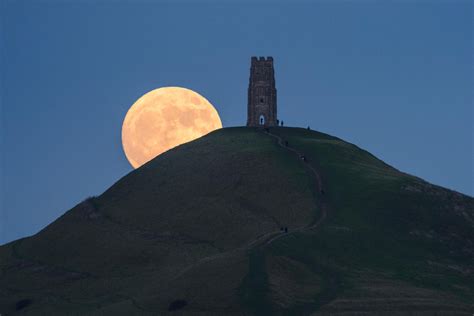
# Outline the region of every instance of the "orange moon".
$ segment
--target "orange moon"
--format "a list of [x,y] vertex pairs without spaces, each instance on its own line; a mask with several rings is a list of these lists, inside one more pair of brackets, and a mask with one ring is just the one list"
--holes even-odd
[[137,100],[128,111],[125,117],[122,128],[122,142],[125,154],[132,167],[137,168],[164,152],[179,145],[193,140],[222,127],[220,118],[215,108],[207,99],[192,90],[180,87],[164,87],[148,92]]

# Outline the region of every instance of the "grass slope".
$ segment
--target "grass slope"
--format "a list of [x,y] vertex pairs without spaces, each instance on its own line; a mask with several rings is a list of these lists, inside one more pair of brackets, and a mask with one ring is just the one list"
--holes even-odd
[[[326,134],[294,128],[273,128],[270,132],[289,142],[289,146],[305,154],[309,161],[304,162],[260,130],[248,128],[226,128],[169,151],[124,177],[98,198],[87,199],[37,234],[0,247],[0,313],[32,315],[45,314],[148,315],[165,314],[202,315],[333,315],[360,312],[370,315],[415,311],[419,314],[471,315],[474,299],[474,200],[470,197],[439,187],[398,171],[358,147]],[[296,231],[321,217],[318,200],[324,198],[329,208],[328,216],[320,227],[313,231]],[[317,169],[323,180],[324,196],[316,191],[316,182],[307,165]],[[269,243],[264,242],[279,234],[280,226],[288,226],[290,233]]]

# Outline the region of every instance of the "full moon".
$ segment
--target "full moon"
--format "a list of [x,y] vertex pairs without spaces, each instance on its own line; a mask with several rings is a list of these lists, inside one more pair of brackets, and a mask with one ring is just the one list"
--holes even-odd
[[179,145],[193,140],[222,127],[220,118],[215,108],[207,99],[192,90],[180,87],[164,87],[148,92],[137,100],[128,111],[125,117],[122,128],[122,142],[125,154],[132,167],[137,168],[164,152]]

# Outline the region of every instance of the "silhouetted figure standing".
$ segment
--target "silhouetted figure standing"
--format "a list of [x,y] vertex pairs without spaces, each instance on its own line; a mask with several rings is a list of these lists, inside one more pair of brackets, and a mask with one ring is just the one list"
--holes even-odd
[[284,124],[283,119],[281,122],[281,125],[283,128]]
[[285,233],[288,233],[288,227],[285,227]]
[[308,125],[307,130],[311,130],[310,125],[309,127]]

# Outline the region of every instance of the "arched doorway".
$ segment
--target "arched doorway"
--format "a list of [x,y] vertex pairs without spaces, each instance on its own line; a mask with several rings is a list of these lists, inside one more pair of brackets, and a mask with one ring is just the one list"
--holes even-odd
[[259,124],[261,125],[265,125],[265,119],[264,115],[260,115],[259,120]]

